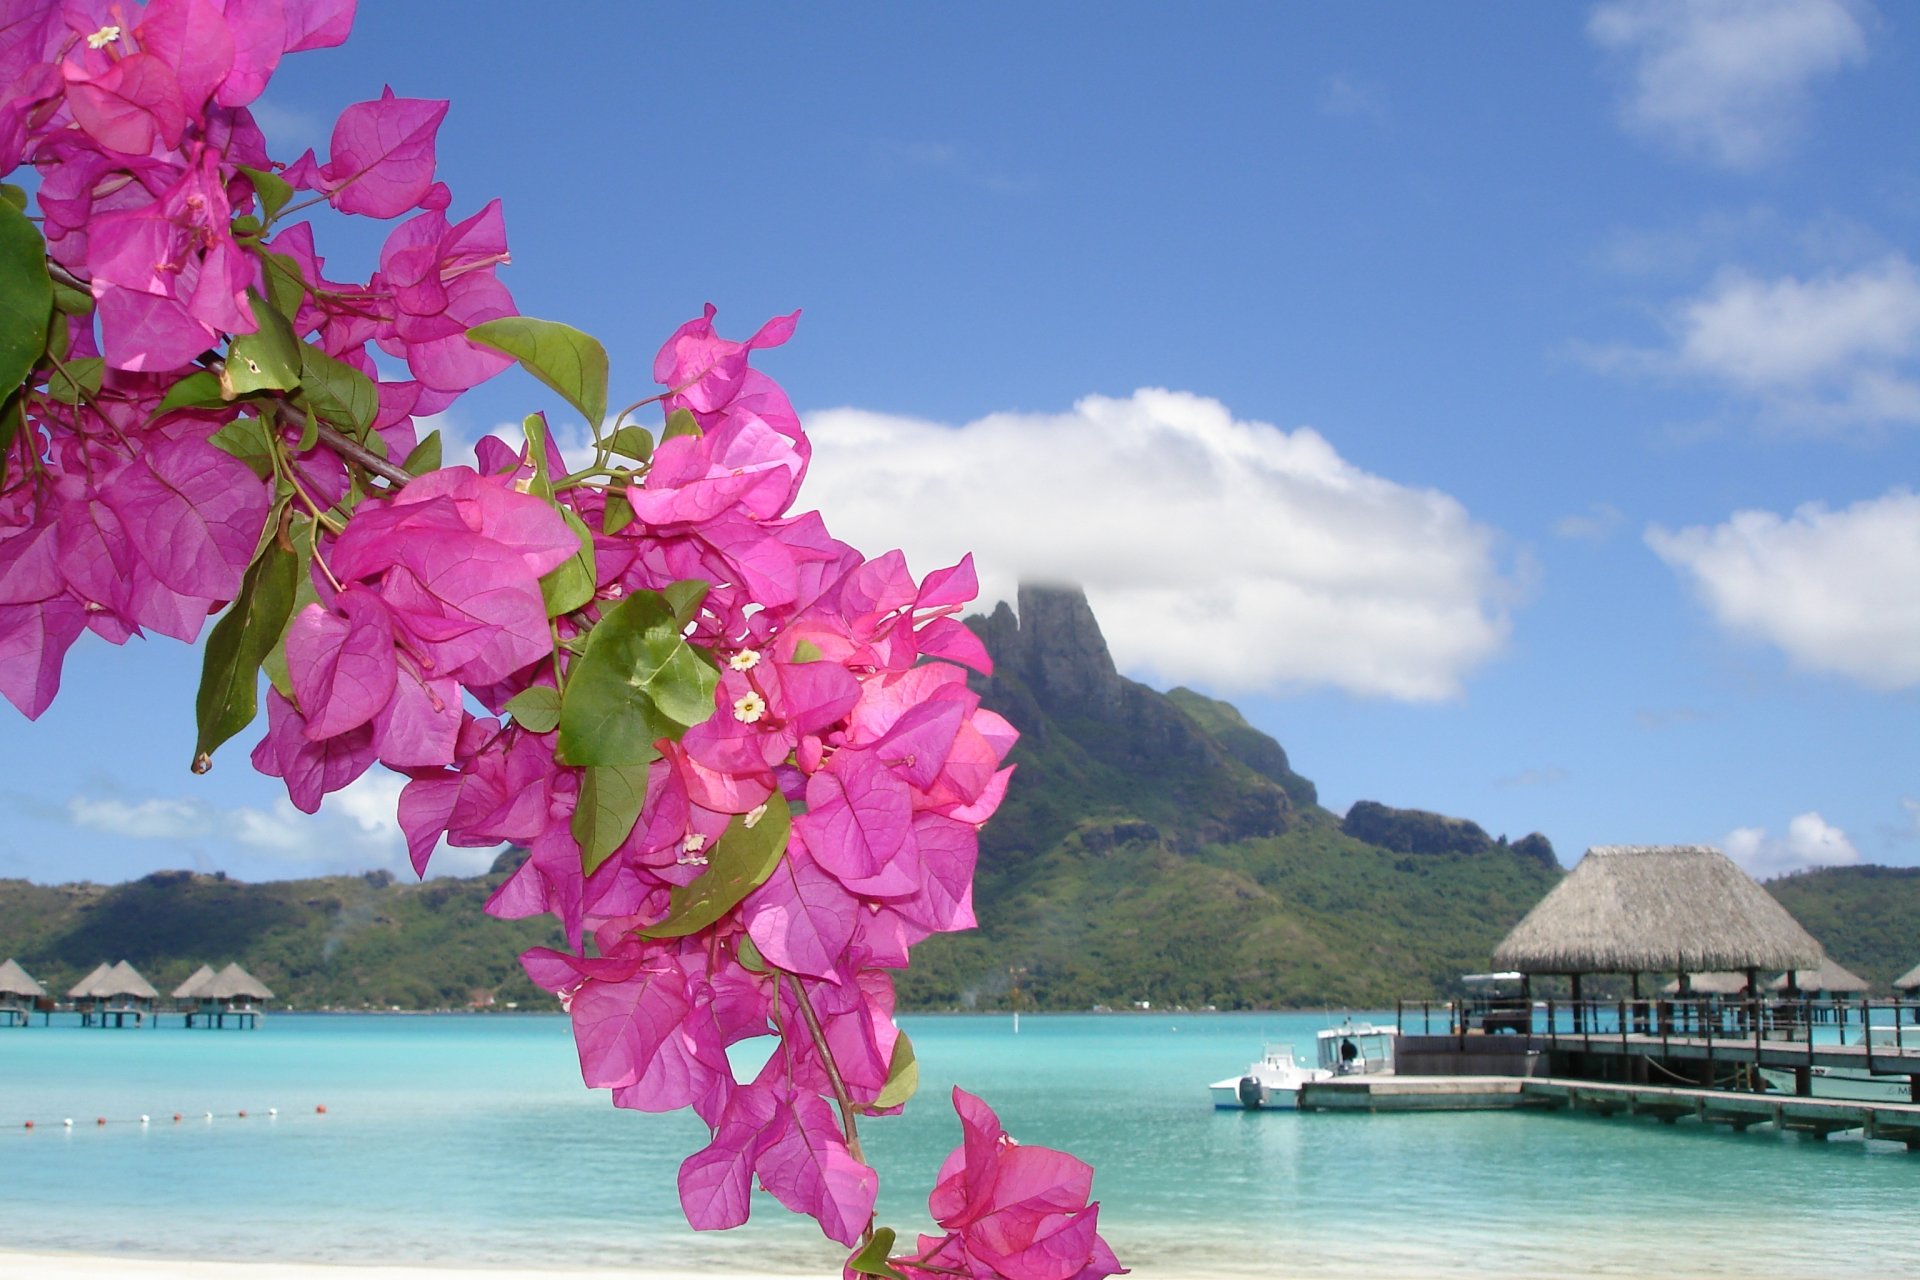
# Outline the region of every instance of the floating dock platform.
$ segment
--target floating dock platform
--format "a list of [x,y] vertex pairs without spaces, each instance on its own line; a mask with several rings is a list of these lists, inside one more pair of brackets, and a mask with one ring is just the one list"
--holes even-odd
[[1685,1117],[1742,1131],[1757,1125],[1824,1137],[1857,1130],[1866,1138],[1903,1143],[1909,1150],[1920,1150],[1920,1104],[1871,1102],[1683,1087],[1624,1084],[1542,1077],[1384,1075],[1311,1082],[1302,1087],[1298,1106],[1303,1111],[1397,1112],[1520,1109],[1571,1109],[1607,1116],[1619,1114],[1650,1117],[1671,1125]]

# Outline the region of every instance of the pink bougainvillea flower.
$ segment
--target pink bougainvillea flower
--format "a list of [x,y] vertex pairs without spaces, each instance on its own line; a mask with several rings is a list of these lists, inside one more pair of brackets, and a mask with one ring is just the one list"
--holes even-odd
[[350,106],[342,112],[333,129],[328,163],[319,165],[310,150],[286,170],[285,178],[296,186],[325,192],[330,203],[340,211],[380,218],[392,218],[420,206],[434,188],[435,137],[449,105],[444,101],[396,98],[388,86],[379,99]]
[[722,339],[714,332],[712,320],[718,309],[707,303],[703,317],[686,322],[664,343],[653,364],[655,381],[674,390],[667,407],[686,407],[697,413],[713,412],[730,401],[743,387],[751,351],[785,344],[795,330],[799,311],[770,320],[745,343]]
[[893,1259],[894,1266],[915,1280],[956,1273],[971,1277],[1016,1277],[1020,1280],[1096,1280],[1125,1272],[1097,1231],[1098,1204],[1089,1202],[1093,1170],[1070,1155],[1045,1148],[1021,1146],[1005,1133],[993,1111],[978,1098],[955,1087],[952,1100],[962,1123],[963,1141],[942,1166],[928,1205],[935,1219],[948,1233],[945,1237],[921,1236],[918,1256]]

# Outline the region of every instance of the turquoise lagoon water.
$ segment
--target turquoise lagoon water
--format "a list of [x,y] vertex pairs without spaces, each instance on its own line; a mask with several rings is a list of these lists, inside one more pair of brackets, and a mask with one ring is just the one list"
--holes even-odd
[[[923,1225],[927,1181],[959,1135],[945,1095],[956,1081],[985,1096],[1021,1140],[1068,1149],[1094,1163],[1104,1233],[1140,1276],[1920,1276],[1920,1155],[1887,1145],[1550,1114],[1307,1115],[1213,1111],[1204,1086],[1242,1069],[1270,1039],[1308,1050],[1323,1015],[1027,1015],[1017,1036],[1005,1017],[902,1017],[922,1063],[922,1090],[904,1116],[870,1121],[861,1132],[883,1181],[882,1220],[910,1231]],[[837,1274],[837,1250],[765,1198],[742,1229],[695,1236],[681,1219],[673,1187],[678,1161],[705,1138],[692,1118],[619,1112],[580,1085],[567,1024],[557,1016],[280,1016],[256,1032],[50,1028],[0,1031],[0,1196],[8,1211],[0,1249],[333,1262]]]

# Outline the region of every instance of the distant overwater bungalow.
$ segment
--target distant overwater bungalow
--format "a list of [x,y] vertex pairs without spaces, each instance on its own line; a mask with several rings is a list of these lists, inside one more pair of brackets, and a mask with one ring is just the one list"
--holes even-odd
[[13,958],[8,958],[0,967],[0,1026],[26,1026],[37,1003],[46,996],[45,988],[30,976]]
[[123,1027],[129,1024],[140,1028],[154,1015],[159,993],[127,960],[123,960],[112,966],[103,963],[67,992],[84,1026]]
[[253,1028],[262,1015],[259,1004],[274,997],[272,992],[234,961],[217,973],[204,964],[172,993],[176,1000],[191,1002],[184,1010],[186,1027],[224,1028],[230,1024],[239,1028]]

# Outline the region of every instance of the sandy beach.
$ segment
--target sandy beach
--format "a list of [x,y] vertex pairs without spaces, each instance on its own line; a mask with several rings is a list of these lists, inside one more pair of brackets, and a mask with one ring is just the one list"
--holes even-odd
[[[374,1264],[364,1266],[264,1261],[210,1261],[198,1259],[167,1259],[52,1253],[17,1253],[0,1251],[0,1273],[12,1280],[456,1280],[467,1276],[491,1280],[606,1280],[617,1275],[623,1280],[686,1280],[685,1274],[639,1270],[552,1269],[398,1266]],[[794,1280],[799,1273],[727,1272],[701,1274],[699,1280]]]

